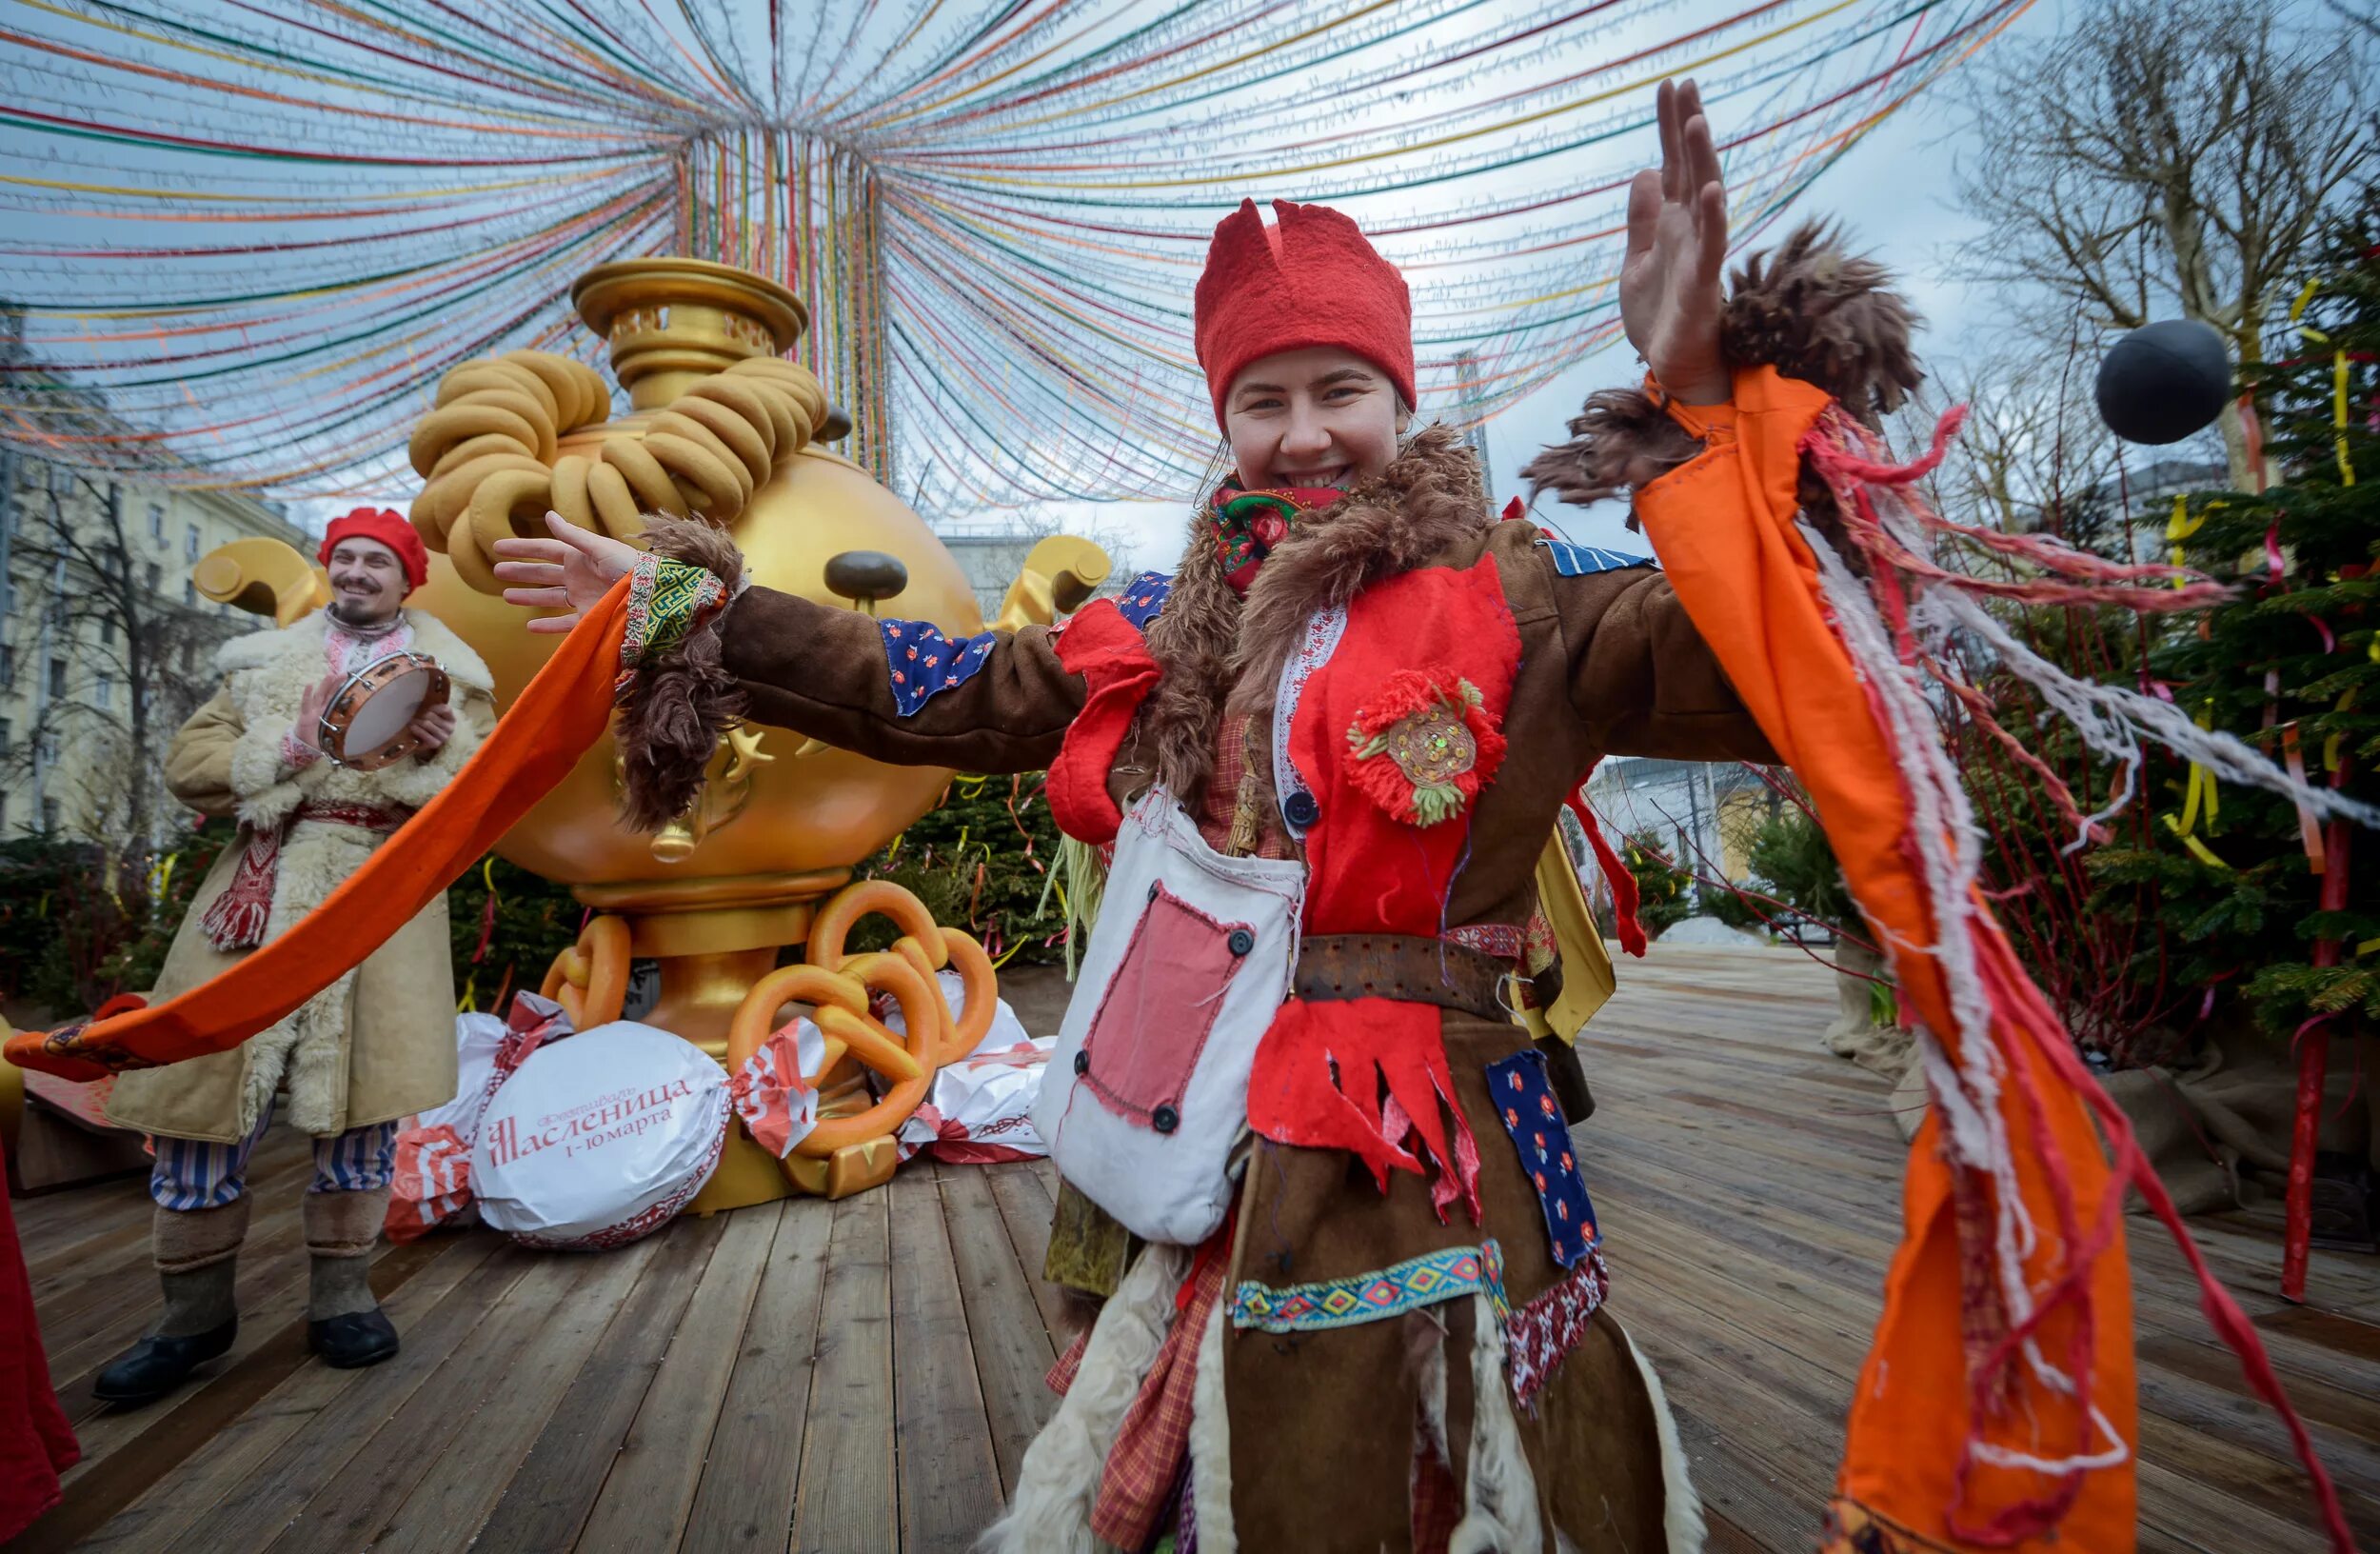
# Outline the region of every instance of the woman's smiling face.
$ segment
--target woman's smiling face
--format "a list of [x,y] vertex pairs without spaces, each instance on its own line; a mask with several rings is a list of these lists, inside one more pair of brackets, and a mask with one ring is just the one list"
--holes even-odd
[[1383,472],[1396,454],[1405,416],[1391,380],[1369,361],[1343,349],[1324,347],[1285,351],[1260,358],[1239,372],[1225,398],[1225,428],[1242,488],[1348,487]]

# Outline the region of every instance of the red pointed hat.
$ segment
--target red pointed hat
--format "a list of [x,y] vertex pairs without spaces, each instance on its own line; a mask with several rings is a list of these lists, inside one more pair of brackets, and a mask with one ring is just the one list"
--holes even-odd
[[1253,199],[1247,201],[1217,227],[1194,302],[1196,351],[1207,377],[1219,428],[1224,424],[1224,398],[1233,380],[1249,363],[1280,351],[1332,346],[1360,355],[1385,371],[1409,407],[1417,403],[1410,294],[1402,274],[1378,253],[1351,218],[1326,207],[1273,201],[1278,224],[1267,225]]
[[384,545],[397,555],[408,580],[408,591],[421,588],[426,580],[428,568],[427,551],[411,523],[394,510],[359,508],[330,523],[318,551],[318,561],[327,566],[335,547],[343,540],[353,538],[368,539]]

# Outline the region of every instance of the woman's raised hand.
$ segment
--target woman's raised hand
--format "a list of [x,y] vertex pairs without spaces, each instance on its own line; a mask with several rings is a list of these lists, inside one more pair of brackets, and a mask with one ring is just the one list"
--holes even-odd
[[626,544],[567,523],[550,510],[545,519],[554,539],[502,538],[494,542],[493,551],[500,559],[493,570],[499,581],[517,586],[505,588],[505,601],[517,606],[564,609],[565,614],[531,617],[526,627],[532,633],[565,633],[574,628],[584,611],[601,600],[615,581],[631,569],[640,552]]
[[1685,404],[1710,404],[1727,401],[1733,389],[1718,340],[1724,299],[1720,279],[1728,234],[1719,164],[1696,83],[1661,82],[1656,99],[1662,166],[1636,173],[1629,194],[1627,248],[1618,286],[1626,336],[1664,389]]

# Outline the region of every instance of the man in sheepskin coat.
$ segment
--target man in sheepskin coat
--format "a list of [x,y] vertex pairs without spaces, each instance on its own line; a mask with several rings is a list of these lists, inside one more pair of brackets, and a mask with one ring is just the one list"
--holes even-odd
[[[195,894],[151,998],[159,1001],[209,979],[320,905],[404,820],[448,783],[494,724],[490,677],[481,658],[437,620],[402,603],[426,578],[427,554],[398,513],[361,508],[332,523],[321,551],[334,591],[330,607],[289,627],[235,638],[219,651],[224,687],[183,727],[167,753],[167,780],[175,796],[204,813],[235,817],[242,830]],[[155,1136],[153,1253],[164,1289],[164,1311],[149,1333],[100,1374],[95,1395],[121,1405],[146,1403],[175,1389],[196,1366],[228,1351],[236,1338],[235,1261],[250,1220],[244,1168],[287,1084],[287,1120],[314,1138],[315,1171],[302,1206],[310,1263],[308,1345],[333,1366],[374,1365],[397,1352],[398,1337],[367,1287],[367,1264],[387,1209],[396,1120],[452,1099],[457,1080],[447,916],[440,897],[385,945],[284,1020],[234,1049],[198,1061],[121,1075],[108,1107],[111,1122]],[[417,752],[372,772],[336,765],[318,746],[318,718],[339,683],[365,665],[405,648],[434,657],[451,680],[450,702],[415,719]]]

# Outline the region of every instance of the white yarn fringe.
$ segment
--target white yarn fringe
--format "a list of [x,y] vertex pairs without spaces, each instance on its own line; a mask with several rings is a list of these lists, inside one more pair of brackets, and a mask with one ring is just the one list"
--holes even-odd
[[1116,1293],[1100,1311],[1073,1382],[1054,1416],[1037,1435],[1024,1455],[1008,1511],[982,1533],[975,1544],[978,1554],[1101,1554],[1101,1543],[1091,1529],[1090,1519],[1108,1451],[1162,1344],[1175,1314],[1174,1296],[1188,1262],[1186,1249],[1151,1245],[1128,1271]]

